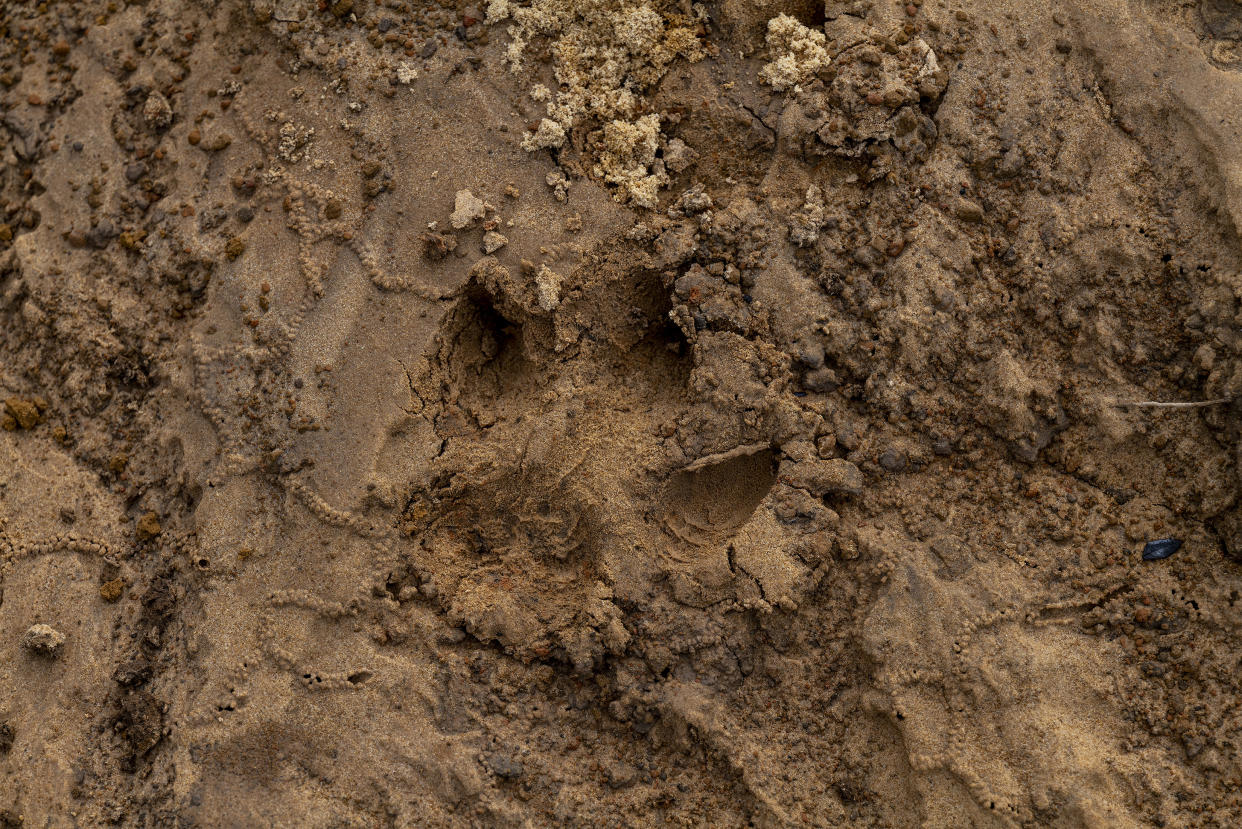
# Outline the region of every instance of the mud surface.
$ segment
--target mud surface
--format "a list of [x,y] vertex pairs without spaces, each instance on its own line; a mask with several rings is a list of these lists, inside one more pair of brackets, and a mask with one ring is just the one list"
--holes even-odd
[[[91,1],[3,5],[0,14],[0,826],[930,826],[1238,826],[1241,822],[1242,517],[1237,504],[1242,371],[1242,5],[1235,0],[827,2],[812,0],[493,0],[479,5],[391,0]],[[1145,544],[1172,537],[1182,543],[1170,557],[1143,559]]]

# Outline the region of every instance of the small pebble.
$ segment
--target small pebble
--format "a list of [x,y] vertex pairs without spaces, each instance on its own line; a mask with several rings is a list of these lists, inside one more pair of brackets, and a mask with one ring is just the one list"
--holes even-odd
[[1144,547],[1142,554],[1142,559],[1146,561],[1151,561],[1164,559],[1170,557],[1179,550],[1183,543],[1180,539],[1174,538],[1165,538],[1147,542]]
[[984,215],[982,207],[976,202],[965,198],[959,198],[954,201],[952,208],[954,215],[958,218],[964,221],[975,222],[982,222]]
[[489,766],[495,775],[502,778],[511,780],[519,778],[524,774],[524,767],[520,762],[505,755],[492,755],[489,761]]
[[907,459],[905,454],[896,448],[890,447],[881,454],[878,460],[879,465],[887,471],[894,473],[904,471],[907,465]]

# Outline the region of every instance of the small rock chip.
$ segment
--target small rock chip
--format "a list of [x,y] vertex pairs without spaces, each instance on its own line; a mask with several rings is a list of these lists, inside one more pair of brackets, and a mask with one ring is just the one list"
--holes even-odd
[[24,648],[33,653],[45,656],[55,656],[65,641],[65,635],[47,624],[36,624],[28,629],[22,638],[21,643]]
[[455,198],[455,208],[450,218],[450,222],[453,228],[458,230],[465,229],[485,215],[485,204],[468,189],[464,189],[457,192]]
[[148,511],[142,516],[138,520],[135,526],[136,537],[141,541],[148,541],[158,536],[161,532],[162,528],[156,513],[152,511]]
[[971,222],[982,222],[984,215],[983,209],[977,202],[964,198],[959,198],[954,201],[952,208],[952,212],[958,219]]
[[6,721],[0,724],[0,755],[4,755],[10,752],[15,741],[15,732],[11,724]]
[[166,129],[171,125],[173,118],[173,112],[167,99],[158,91],[152,91],[144,104],[142,113],[145,122],[150,129],[161,131]]
[[124,585],[123,579],[118,578],[107,582],[101,585],[99,590],[101,598],[105,601],[110,603],[118,601],[123,593]]
[[893,447],[889,447],[880,456],[878,460],[879,465],[887,471],[894,473],[904,471],[907,465],[907,459],[905,453]]
[[245,243],[240,237],[233,237],[227,243],[225,247],[225,255],[230,261],[238,258],[245,250]]
[[1183,543],[1180,539],[1174,538],[1165,538],[1147,542],[1144,547],[1142,554],[1142,559],[1146,561],[1151,561],[1164,559],[1170,557],[1179,550]]
[[495,231],[489,231],[484,234],[482,242],[483,250],[486,254],[491,254],[508,244],[507,238],[501,234]]
[[524,774],[524,766],[519,762],[506,755],[497,754],[489,758],[488,764],[494,774],[501,778],[511,780],[519,778]]

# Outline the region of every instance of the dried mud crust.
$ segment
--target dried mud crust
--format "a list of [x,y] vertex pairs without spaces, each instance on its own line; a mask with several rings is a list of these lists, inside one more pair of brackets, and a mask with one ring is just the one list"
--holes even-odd
[[[1242,180],[1240,5],[1108,0],[1035,9],[986,0],[948,4],[546,0],[451,3],[149,2],[13,5],[0,12],[0,768],[2,825],[600,826],[1232,826],[1242,817],[1237,645],[1242,534],[1238,508]],[[1171,559],[1141,561],[1145,541],[1182,539]]]

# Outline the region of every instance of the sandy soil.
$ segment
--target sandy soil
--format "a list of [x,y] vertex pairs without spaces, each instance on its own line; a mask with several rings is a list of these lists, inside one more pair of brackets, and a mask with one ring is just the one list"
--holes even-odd
[[[0,6],[0,827],[1235,826],[1242,824],[1242,518],[1237,501],[1242,381],[1242,7],[1238,0],[860,0],[493,0],[475,5],[394,0],[90,0]],[[1173,537],[1174,555],[1145,561],[1145,544]]]

